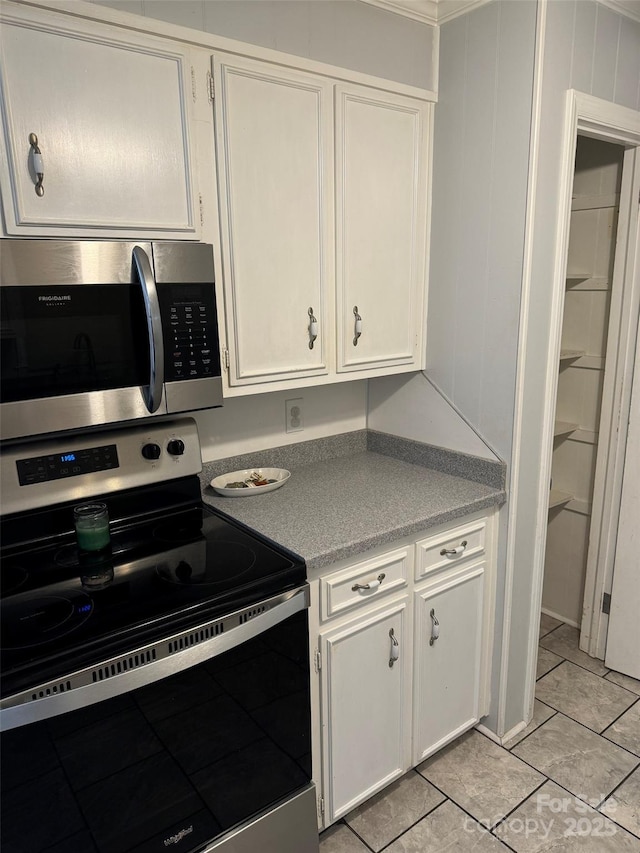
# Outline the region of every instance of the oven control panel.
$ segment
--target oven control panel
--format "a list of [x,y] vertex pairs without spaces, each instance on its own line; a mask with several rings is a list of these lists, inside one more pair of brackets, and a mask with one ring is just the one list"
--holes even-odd
[[57,453],[26,458],[16,460],[17,469],[19,482],[21,486],[118,468],[119,464],[116,443],[83,449],[72,449]]
[[201,452],[196,423],[192,418],[182,417],[93,432],[85,434],[60,435],[26,444],[0,447],[0,476],[3,485],[2,508],[4,515],[64,502],[87,500],[97,495],[190,476],[202,470]]

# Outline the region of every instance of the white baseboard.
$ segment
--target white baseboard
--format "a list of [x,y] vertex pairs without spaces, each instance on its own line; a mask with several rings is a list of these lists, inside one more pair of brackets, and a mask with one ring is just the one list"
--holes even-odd
[[481,723],[475,727],[478,731],[485,735],[494,742],[501,746],[523,730],[528,725],[525,721],[521,721],[511,729],[501,738],[494,732]]
[[578,629],[580,629],[579,623],[563,615],[542,606],[541,612],[549,616]]

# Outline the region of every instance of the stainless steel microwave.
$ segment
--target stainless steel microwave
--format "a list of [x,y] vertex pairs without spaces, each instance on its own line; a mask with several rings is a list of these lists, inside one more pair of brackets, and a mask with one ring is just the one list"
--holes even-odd
[[219,337],[217,326],[212,246],[172,242],[90,242],[29,239],[0,241],[0,439],[6,440],[220,406],[222,402]]

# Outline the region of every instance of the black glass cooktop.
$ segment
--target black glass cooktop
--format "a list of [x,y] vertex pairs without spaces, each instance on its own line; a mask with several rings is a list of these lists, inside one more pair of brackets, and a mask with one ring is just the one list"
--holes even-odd
[[80,557],[72,532],[26,547],[16,545],[3,552],[1,570],[0,656],[2,663],[2,693],[4,697],[35,682],[59,675],[131,647],[132,636],[138,646],[180,629],[233,612],[252,603],[298,586],[305,581],[305,564],[200,504],[133,523],[113,523],[111,552],[88,560]]

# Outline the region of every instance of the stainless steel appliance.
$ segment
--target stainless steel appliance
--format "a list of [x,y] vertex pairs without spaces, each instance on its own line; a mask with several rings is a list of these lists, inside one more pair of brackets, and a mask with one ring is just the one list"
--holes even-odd
[[[198,475],[201,465],[195,422],[184,418],[4,447],[0,458],[3,492],[1,571],[1,638],[0,757],[2,776],[0,843],[3,853],[152,853],[169,850],[184,853],[318,853],[315,788],[311,782],[308,623],[309,592],[304,562],[203,505]],[[88,499],[106,502],[111,520],[111,548],[92,555],[79,552],[73,531],[73,506]]]
[[207,408],[222,404],[220,366],[212,249],[210,245],[169,242],[141,243],[8,239],[0,245],[0,439],[4,440]]

